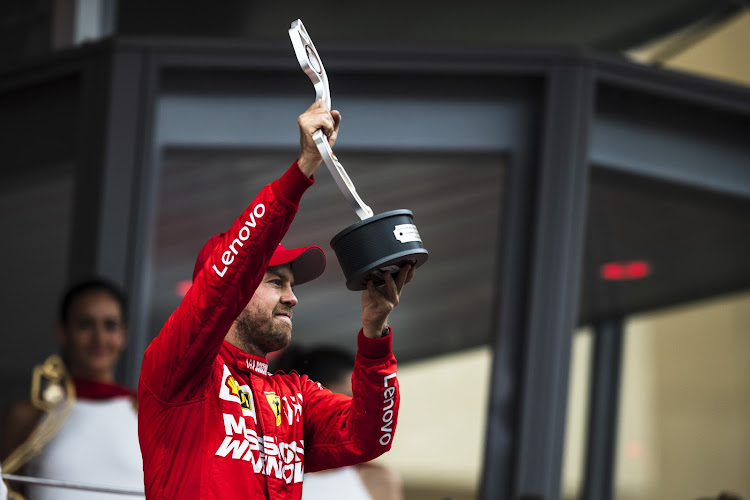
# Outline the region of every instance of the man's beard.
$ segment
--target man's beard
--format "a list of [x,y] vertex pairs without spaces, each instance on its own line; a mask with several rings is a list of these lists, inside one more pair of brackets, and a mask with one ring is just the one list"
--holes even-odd
[[[264,317],[256,311],[255,315],[246,309],[244,309],[235,321],[236,330],[240,338],[243,345],[241,348],[247,352],[252,352],[251,345],[256,350],[266,353],[276,351],[285,347],[290,344],[292,325],[275,321],[276,310],[271,318]],[[291,316],[291,311],[287,313]]]

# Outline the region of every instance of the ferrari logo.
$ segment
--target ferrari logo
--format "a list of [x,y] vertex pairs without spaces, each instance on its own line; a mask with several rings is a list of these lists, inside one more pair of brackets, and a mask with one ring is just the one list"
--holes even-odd
[[266,397],[273,412],[276,417],[276,426],[279,426],[281,423],[281,405],[280,396],[273,394],[266,394]]

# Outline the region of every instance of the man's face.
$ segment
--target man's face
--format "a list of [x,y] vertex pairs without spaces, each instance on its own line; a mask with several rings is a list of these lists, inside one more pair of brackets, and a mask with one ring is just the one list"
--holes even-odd
[[269,267],[256,291],[248,304],[236,320],[235,325],[242,340],[262,353],[272,352],[286,347],[291,340],[292,326],[292,309],[297,303],[297,299],[292,290],[294,283],[290,264],[284,265]]
[[120,304],[109,294],[103,291],[91,291],[77,297],[70,305],[67,322],[58,328],[58,337],[62,344],[69,367],[74,376],[103,381],[111,380],[114,375],[114,368],[126,343],[127,333]]

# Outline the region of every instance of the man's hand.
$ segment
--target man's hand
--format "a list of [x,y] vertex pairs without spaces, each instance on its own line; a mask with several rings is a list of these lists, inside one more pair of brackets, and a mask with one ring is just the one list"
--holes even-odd
[[384,329],[386,328],[389,315],[398,304],[402,290],[406,283],[410,282],[413,277],[415,269],[412,265],[407,264],[401,268],[395,278],[389,273],[385,273],[383,285],[376,287],[371,279],[367,284],[367,288],[362,292],[361,299],[363,312],[362,317],[364,335],[369,338],[380,338]]
[[298,159],[298,165],[301,171],[310,178],[321,163],[322,158],[312,137],[317,130],[322,129],[328,140],[330,146],[333,147],[337,137],[341,118],[340,113],[335,110],[331,112],[322,100],[318,100],[298,118],[298,122],[300,130],[300,155]]

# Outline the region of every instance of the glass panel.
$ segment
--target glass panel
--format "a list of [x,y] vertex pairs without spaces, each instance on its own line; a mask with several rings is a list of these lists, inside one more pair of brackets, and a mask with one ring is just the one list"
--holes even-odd
[[[410,498],[475,498],[481,471],[491,354],[488,346],[493,285],[500,233],[504,161],[500,154],[397,154],[347,151],[345,166],[363,200],[377,213],[402,208],[410,209],[430,257],[405,292],[402,305],[393,313],[394,345],[404,397],[399,417],[399,433],[392,451],[384,459],[399,471]],[[295,152],[168,149],[163,156],[149,333],[154,336],[180,301],[180,286],[188,286],[198,251],[211,235],[227,228],[258,190],[283,172]],[[300,301],[295,310],[294,342],[302,345],[333,343],[355,350],[355,335],[361,324],[360,294],[346,289],[343,274],[328,242],[335,234],[359,220],[323,166],[316,176],[316,184],[305,194],[298,214],[283,243],[289,246],[318,244],[328,253],[328,266],[322,278],[294,290]],[[446,412],[446,394],[459,403]]]
[[57,350],[54,334],[59,296],[65,286],[73,196],[73,181],[66,168],[45,169],[42,176],[36,169],[31,176],[19,175],[5,176],[0,184],[0,230],[4,244],[0,245],[0,260],[3,264],[3,287],[5,291],[0,307],[3,322],[0,355],[0,409],[9,399],[28,396],[32,367]]
[[399,379],[402,397],[397,434],[392,449],[379,459],[401,475],[404,483],[406,499],[423,500],[469,500],[477,498],[480,478],[482,472],[492,352],[488,345],[399,365]]
[[584,479],[587,439],[587,424],[589,408],[590,376],[592,364],[593,340],[593,331],[588,327],[577,330],[573,338],[569,377],[565,438],[562,475],[563,479],[563,499],[573,499],[581,497]]
[[747,326],[750,322],[750,294],[745,293],[635,318],[627,324],[619,421],[616,476],[616,498],[624,500],[639,498],[717,498],[721,492],[732,493],[742,498],[750,498],[750,435],[748,423],[750,412],[750,337]]
[[[503,161],[500,155],[404,155],[348,152],[346,167],[362,198],[378,213],[401,208],[410,209],[430,257],[405,295],[405,306],[396,310],[391,320],[401,333],[393,338],[400,362],[484,344],[488,341],[493,276],[499,234]],[[153,337],[180,301],[180,287],[189,285],[196,256],[204,243],[213,234],[226,229],[262,186],[284,172],[294,153],[172,149],[164,155],[154,263],[154,286],[149,331]],[[352,346],[361,322],[360,294],[346,290],[344,276],[328,243],[334,235],[359,220],[338,189],[329,173],[322,167],[316,178],[316,185],[306,193],[297,216],[284,242],[288,246],[317,244],[327,251],[328,265],[324,275],[313,284],[298,288],[299,305],[295,309],[295,341],[306,344],[330,341]]]

